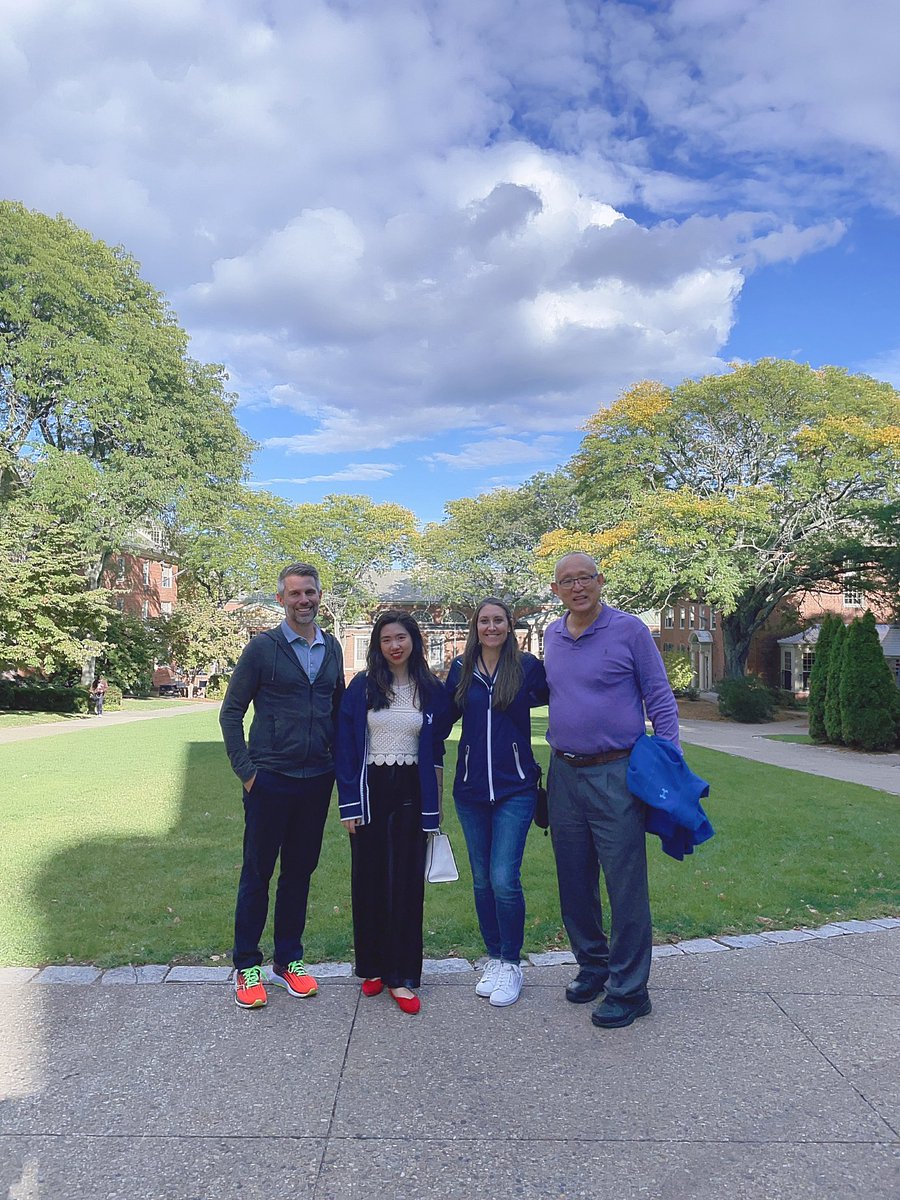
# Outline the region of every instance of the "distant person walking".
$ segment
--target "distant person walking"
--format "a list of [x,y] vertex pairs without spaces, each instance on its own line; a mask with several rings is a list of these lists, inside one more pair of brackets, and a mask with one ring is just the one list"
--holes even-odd
[[[326,817],[335,778],[333,748],[337,709],[344,690],[343,658],[339,642],[315,623],[322,595],[317,569],[308,563],[295,563],[281,570],[276,595],[286,615],[279,627],[252,637],[234,669],[220,713],[220,723],[231,765],[242,783],[245,818],[242,867],[237,898],[233,955],[236,1003],[243,1008],[259,1008],[267,1002],[260,941],[267,920],[269,884],[280,854],[280,869],[274,907],[274,961],[270,979],[296,997],[315,996],[318,986],[303,962],[303,938],[311,877],[318,863]],[[243,718],[251,702],[255,710],[247,742],[244,737]]]
[[338,738],[337,777],[341,820],[351,837],[351,885],[356,973],[368,998],[380,994],[386,985],[399,1008],[410,1016],[419,1012],[423,951],[424,870],[427,833],[440,825],[443,746],[439,733],[446,705],[442,685],[427,666],[420,627],[409,613],[388,611],[378,617],[370,639],[366,671],[353,678],[341,703]]
[[108,689],[108,683],[105,677],[101,675],[95,678],[88,695],[93,699],[95,715],[102,718],[103,714],[105,697]]
[[[652,929],[648,890],[644,804],[628,790],[626,779],[630,751],[645,731],[645,707],[656,734],[679,744],[678,711],[662,660],[647,626],[637,617],[605,605],[600,597],[604,579],[592,557],[576,552],[558,560],[552,589],[568,611],[546,629],[544,648],[549,694],[548,740],[553,751],[548,781],[550,826],[557,867],[562,918],[580,969],[565,993],[571,1003],[591,1002],[606,988],[606,996],[592,1014],[592,1022],[602,1028],[624,1027],[652,1010],[647,985],[651,963]],[[601,867],[610,900],[609,941],[604,930],[599,889]]]
[[501,600],[491,597],[481,601],[471,619],[464,654],[453,662],[446,682],[451,721],[463,718],[453,795],[472,870],[476,913],[489,960],[474,991],[495,1006],[507,1006],[518,1000],[524,979],[520,965],[526,911],[520,873],[527,835],[534,816],[539,770],[531,748],[531,708],[547,702],[546,679],[542,662],[519,649],[510,608]]

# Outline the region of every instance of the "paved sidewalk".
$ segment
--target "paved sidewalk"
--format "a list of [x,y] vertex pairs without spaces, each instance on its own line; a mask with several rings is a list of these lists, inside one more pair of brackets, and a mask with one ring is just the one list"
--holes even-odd
[[651,981],[654,1012],[625,1030],[603,1032],[591,1027],[589,1006],[570,1006],[562,995],[572,967],[527,968],[523,998],[509,1009],[494,1009],[474,995],[472,969],[426,978],[421,1015],[405,1017],[385,995],[366,1000],[351,978],[324,978],[317,998],[300,1001],[274,990],[267,1009],[238,1011],[227,985],[211,983],[90,985],[18,983],[0,974],[0,1194],[19,1200],[238,1200],[287,1195],[314,1200],[366,1200],[373,1196],[451,1200],[565,1197],[569,1200],[895,1200],[900,1182],[900,928],[734,951],[677,954],[657,960]]
[[864,753],[837,748],[776,741],[765,735],[808,733],[807,720],[749,725],[724,721],[680,721],[681,742],[701,746],[752,759],[759,762],[867,786],[900,795],[900,753]]
[[113,711],[104,713],[103,717],[89,716],[85,718],[5,728],[0,728],[0,745],[73,732],[93,731],[118,725],[179,716],[219,708],[219,701],[193,701],[177,707],[154,709],[143,712],[127,711]]

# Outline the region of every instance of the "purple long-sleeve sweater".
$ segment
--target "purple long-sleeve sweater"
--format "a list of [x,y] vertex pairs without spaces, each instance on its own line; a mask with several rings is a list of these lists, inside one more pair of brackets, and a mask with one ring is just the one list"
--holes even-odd
[[549,724],[547,738],[553,750],[586,755],[631,748],[645,730],[644,707],[656,734],[679,744],[678,710],[659,652],[647,627],[639,618],[604,604],[595,622],[576,640],[568,633],[564,617],[547,627],[544,644],[544,659],[549,689]]

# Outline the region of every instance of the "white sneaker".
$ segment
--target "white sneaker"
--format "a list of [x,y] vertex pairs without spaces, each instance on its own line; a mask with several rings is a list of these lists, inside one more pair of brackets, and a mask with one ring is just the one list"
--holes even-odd
[[497,983],[490,996],[490,1005],[495,1006],[505,1006],[513,1004],[518,1000],[523,985],[523,972],[521,967],[517,964],[501,962]]
[[475,988],[476,995],[483,997],[490,997],[497,985],[502,964],[499,959],[489,958],[480,979]]

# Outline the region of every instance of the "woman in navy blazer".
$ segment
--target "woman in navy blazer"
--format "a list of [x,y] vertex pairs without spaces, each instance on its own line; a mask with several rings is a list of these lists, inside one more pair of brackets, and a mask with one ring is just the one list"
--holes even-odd
[[372,633],[367,656],[367,671],[354,677],[341,702],[337,729],[336,764],[340,817],[351,836],[351,886],[356,969],[365,996],[376,996],[386,987],[403,1012],[418,1013],[423,951],[424,868],[427,833],[439,827],[443,740],[438,731],[443,726],[446,703],[442,687],[427,665],[421,633],[415,619],[406,612],[390,611],[379,616]]
[[519,873],[527,835],[534,813],[539,770],[531,748],[531,708],[547,702],[547,685],[542,663],[530,654],[521,652],[515,636],[511,611],[503,601],[491,596],[478,605],[471,621],[464,654],[453,662],[446,684],[450,709],[449,723],[462,716],[462,728],[453,794],[472,869],[476,912],[489,959],[475,992],[497,1007],[512,1004],[519,998],[523,976],[519,964],[524,937],[525,905]]

